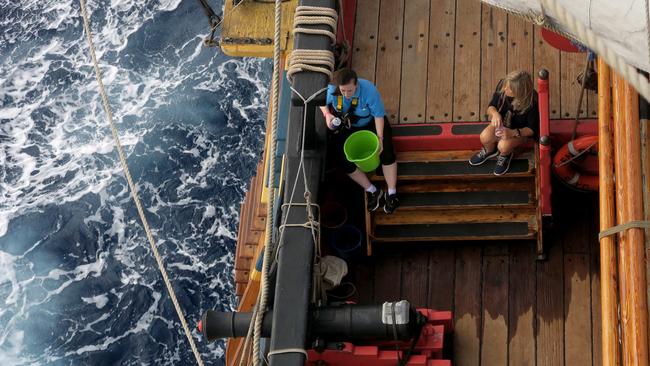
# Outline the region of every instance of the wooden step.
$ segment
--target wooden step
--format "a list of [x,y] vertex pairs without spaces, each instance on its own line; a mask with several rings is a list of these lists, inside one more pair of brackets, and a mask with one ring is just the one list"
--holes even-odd
[[535,177],[516,177],[505,175],[498,179],[482,180],[462,180],[457,178],[439,179],[432,181],[403,181],[398,184],[398,191],[401,193],[409,192],[413,193],[426,192],[471,192],[494,191],[514,191],[525,190],[534,195],[536,193],[535,182]]
[[522,190],[504,191],[492,190],[468,192],[405,192],[400,190],[400,204],[399,211],[411,210],[432,209],[438,208],[443,209],[472,209],[492,207],[495,208],[502,208],[520,206],[534,207],[534,197],[524,186]]
[[500,209],[496,209],[492,207],[468,210],[458,210],[450,211],[446,209],[438,209],[424,208],[417,211],[403,210],[398,209],[394,213],[390,215],[378,210],[375,212],[373,220],[375,225],[397,225],[412,224],[467,223],[489,223],[512,222],[529,222],[534,223],[536,212],[535,208],[527,207],[507,207]]
[[[413,180],[419,181],[424,180],[459,178],[470,180],[502,178],[493,174],[496,162],[496,157],[479,166],[470,166],[468,160],[474,152],[470,151],[453,151],[451,152],[407,152],[398,154],[398,181]],[[507,177],[523,177],[534,176],[535,167],[532,152],[528,152],[514,157],[511,162]],[[370,177],[371,181],[384,181],[384,176],[377,174]]]
[[451,209],[444,207],[423,207],[411,210],[399,208],[392,216],[381,212],[376,212],[372,218],[372,241],[432,241],[455,240],[500,239],[519,239],[534,238],[537,232],[536,207],[533,205],[505,206],[465,209],[461,208]]

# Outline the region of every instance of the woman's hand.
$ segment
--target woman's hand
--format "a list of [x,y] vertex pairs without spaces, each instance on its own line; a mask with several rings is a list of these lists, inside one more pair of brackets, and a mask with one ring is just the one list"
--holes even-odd
[[498,128],[502,126],[502,117],[499,112],[496,112],[492,113],[491,125],[495,128]]
[[379,152],[377,153],[381,154],[383,151],[383,137],[379,137]]
[[503,139],[510,139],[516,137],[517,133],[516,134],[516,129],[502,128],[500,128],[495,131],[495,134],[498,138]]

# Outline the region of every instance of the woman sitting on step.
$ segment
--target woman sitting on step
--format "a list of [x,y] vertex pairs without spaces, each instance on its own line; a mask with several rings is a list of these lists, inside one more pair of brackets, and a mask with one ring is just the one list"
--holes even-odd
[[488,117],[491,122],[480,134],[480,138],[483,148],[469,159],[469,163],[474,166],[481,165],[491,158],[497,155],[497,161],[494,171],[494,175],[502,175],[507,172],[513,156],[513,152],[516,147],[525,143],[530,138],[537,138],[539,127],[539,116],[537,92],[533,88],[533,82],[529,73],[525,71],[515,71],[508,74],[498,85],[487,110]]

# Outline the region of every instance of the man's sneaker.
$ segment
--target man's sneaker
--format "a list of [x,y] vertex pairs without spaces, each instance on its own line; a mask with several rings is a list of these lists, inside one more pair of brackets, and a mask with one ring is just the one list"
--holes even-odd
[[496,149],[492,152],[488,153],[486,149],[483,147],[480,151],[474,154],[469,160],[469,164],[473,166],[477,166],[482,164],[484,163],[489,159],[497,155],[498,155],[498,150]]
[[399,200],[397,196],[397,194],[391,194],[387,196],[385,200],[384,209],[385,213],[390,214],[392,214],[399,205]]
[[367,201],[367,209],[371,212],[375,210],[379,207],[380,203],[380,201],[384,195],[384,193],[381,189],[377,189],[374,193],[371,193],[366,191]]
[[496,165],[494,170],[494,174],[498,176],[505,174],[508,171],[510,163],[512,159],[514,153],[510,153],[510,154],[503,156],[505,155],[500,155],[498,156]]

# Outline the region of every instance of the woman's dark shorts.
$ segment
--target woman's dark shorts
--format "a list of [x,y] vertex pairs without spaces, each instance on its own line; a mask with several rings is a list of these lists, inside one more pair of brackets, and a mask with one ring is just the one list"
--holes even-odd
[[[343,148],[346,139],[353,133],[362,130],[369,130],[376,134],[376,127],[373,119],[367,126],[348,129],[343,128],[336,133],[329,131],[330,141],[330,147],[339,167],[347,174],[353,173],[357,168],[355,164],[348,161],[345,155]],[[392,141],[392,130],[388,119],[384,116],[384,127],[383,150],[380,156],[381,165],[390,165],[396,162],[396,157]]]

